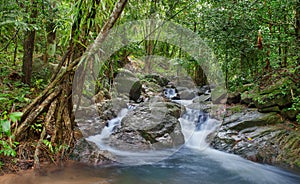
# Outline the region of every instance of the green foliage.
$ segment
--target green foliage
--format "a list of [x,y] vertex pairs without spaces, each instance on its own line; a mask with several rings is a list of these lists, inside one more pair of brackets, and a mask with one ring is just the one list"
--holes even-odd
[[44,145],[48,147],[48,148],[51,152],[51,153],[55,154],[57,153],[63,149],[68,149],[68,146],[67,145],[53,146],[51,142],[51,141],[44,139],[43,142]]
[[38,122],[36,123],[32,125],[31,124],[31,129],[34,131],[38,132],[42,132],[42,127],[44,126],[40,123]]
[[11,126],[14,122],[15,125],[18,121],[20,121],[22,114],[22,112],[13,112],[9,114],[8,115],[7,111],[5,111],[1,113],[0,120],[0,155],[2,154],[5,156],[10,156],[14,157],[16,156],[16,152],[14,149],[19,143],[15,141],[14,142],[14,138],[12,135]]
[[293,101],[292,107],[291,107],[287,110],[291,110],[298,111],[299,113],[296,117],[296,119],[298,123],[299,124],[300,124],[300,97],[298,96],[294,98]]
[[51,141],[45,140],[43,140],[43,142],[48,148],[53,154],[54,152],[54,151]]
[[[30,88],[29,86],[22,83],[18,80],[11,80],[9,76],[14,75],[19,76],[13,72],[10,74],[5,75],[6,73],[5,71],[1,77],[1,72],[0,75],[0,80],[1,82],[1,78],[3,82],[1,86],[0,84],[0,92],[1,90],[0,97],[0,113],[4,111],[8,111],[12,109],[17,109],[17,110],[23,107],[28,104],[31,100],[28,98],[31,93]],[[0,62],[0,66],[2,66],[1,64]]]

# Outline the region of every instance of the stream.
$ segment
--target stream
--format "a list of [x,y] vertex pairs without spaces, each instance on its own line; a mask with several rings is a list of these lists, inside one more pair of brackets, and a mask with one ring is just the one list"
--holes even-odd
[[[47,172],[44,176],[26,175],[12,178],[5,180],[0,179],[0,183],[7,184],[13,183],[32,184],[105,184],[185,184],[242,184],[296,184],[300,183],[300,177],[299,173],[295,173],[272,166],[252,162],[235,155],[226,153],[210,148],[206,140],[207,136],[214,131],[221,124],[216,120],[212,119],[204,112],[187,109],[185,114],[179,119],[185,140],[185,145],[176,150],[168,150],[137,153],[126,151],[119,151],[105,145],[105,140],[113,131],[115,126],[120,126],[120,122],[129,110],[123,109],[116,118],[109,121],[101,134],[89,137],[88,140],[95,142],[97,145],[108,150],[117,156],[118,164],[106,165],[98,167],[91,167],[79,165],[73,165],[54,172]],[[175,101],[185,105],[190,103],[187,101]]]

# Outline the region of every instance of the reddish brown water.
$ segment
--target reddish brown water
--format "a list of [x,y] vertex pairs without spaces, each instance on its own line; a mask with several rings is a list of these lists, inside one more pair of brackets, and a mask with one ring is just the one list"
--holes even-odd
[[47,168],[47,171],[42,172],[38,172],[31,170],[21,172],[17,174],[7,174],[3,176],[0,176],[0,184],[109,184],[109,182],[104,178],[98,177],[94,175],[91,175],[90,169],[86,168],[85,170],[85,166],[75,165],[69,165],[63,169],[53,168]]

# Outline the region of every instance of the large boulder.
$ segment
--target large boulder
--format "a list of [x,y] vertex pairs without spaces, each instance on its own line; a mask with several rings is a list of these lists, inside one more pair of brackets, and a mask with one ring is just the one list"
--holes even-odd
[[137,102],[140,97],[142,92],[142,85],[139,79],[131,72],[127,70],[123,69],[124,70],[120,70],[117,75],[114,82],[115,91],[117,94],[118,95],[122,94],[128,96],[129,99]]
[[116,98],[111,99],[107,100],[103,100],[102,102],[88,106],[86,107],[82,106],[77,110],[75,115],[76,119],[75,120],[84,137],[92,136],[93,135],[100,134],[102,130],[106,124],[107,121],[117,117],[118,113],[123,109],[128,107],[127,106],[128,99],[116,97]]
[[227,102],[225,103],[230,104],[235,104],[240,103],[241,99],[241,94],[238,92],[234,92],[232,93],[228,93]]
[[186,90],[180,91],[179,93],[180,99],[189,100],[194,99],[196,96],[195,92],[192,90],[188,89]]
[[123,118],[121,122],[121,126],[109,137],[108,144],[116,149],[130,151],[135,151],[171,148],[176,148],[183,144],[184,144],[184,139],[178,119],[184,109],[179,105],[174,103],[168,102],[154,102],[152,103],[145,103],[139,106],[135,109],[131,111]]
[[246,113],[238,113],[234,114],[231,116],[224,119],[223,126],[224,130],[231,130],[240,131],[244,129],[256,126],[258,126],[273,125],[278,124],[283,122],[280,117],[277,113],[260,113],[256,111],[250,111]]
[[252,89],[248,91],[243,91],[241,95],[241,102],[245,104],[254,105],[258,108],[260,112],[278,112],[282,109],[288,107],[290,107],[292,103],[293,96],[299,94],[299,84],[296,84],[294,80],[293,80],[289,77],[284,77],[274,82],[272,82],[274,83],[261,89],[259,86],[255,87]]
[[299,130],[292,130],[289,128],[284,126],[282,118],[276,113],[261,113],[255,110],[248,109],[246,110],[242,110],[238,112],[232,113],[224,119],[223,123],[219,129],[211,144],[216,149],[236,154],[253,161],[264,163],[290,166],[294,167],[295,166],[300,167],[300,161],[298,153],[300,149],[296,145],[300,143]]
[[169,80],[161,76],[153,74],[148,74],[150,75],[146,75],[144,78],[144,80],[151,82],[153,82],[161,86],[162,87],[166,86],[169,82]]
[[81,162],[86,164],[95,166],[105,164],[112,163],[116,161],[115,157],[109,152],[105,150],[100,150],[96,144],[87,140],[83,138],[79,140],[78,140],[70,157],[73,160]]

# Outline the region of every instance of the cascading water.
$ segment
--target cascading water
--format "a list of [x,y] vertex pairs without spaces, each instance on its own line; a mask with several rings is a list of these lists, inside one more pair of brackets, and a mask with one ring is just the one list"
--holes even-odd
[[205,149],[210,146],[209,145],[207,141],[207,136],[212,133],[217,129],[220,124],[220,122],[214,119],[209,118],[208,114],[204,112],[197,110],[187,109],[187,113],[184,114],[182,118],[179,119],[181,123],[182,131],[184,135],[186,143],[186,146],[192,148],[201,150]]
[[[124,108],[117,117],[107,122],[107,126],[103,130],[101,134],[89,137],[89,140],[94,141],[100,148],[108,150],[115,154],[121,156],[121,164],[99,167],[84,167],[82,166],[67,168],[63,171],[49,173],[46,177],[41,177],[35,176],[26,179],[28,184],[46,184],[51,183],[55,184],[68,183],[99,183],[122,184],[181,184],[185,183],[194,184],[286,184],[299,184],[300,180],[299,176],[290,172],[285,171],[275,167],[251,162],[235,155],[226,153],[212,149],[206,141],[209,134],[213,133],[220,123],[219,121],[210,118],[207,113],[197,110],[187,108],[185,114],[179,119],[185,139],[185,145],[171,156],[166,158],[161,152],[143,153],[136,153],[114,150],[105,144],[106,140],[116,127],[120,126],[120,122],[129,110]],[[24,182],[24,175],[22,178],[6,182],[10,184]],[[192,103],[191,101],[183,100],[175,101],[186,106]],[[153,162],[153,157],[159,157],[158,162]],[[139,165],[135,165],[131,163],[139,163]]]
[[[300,177],[272,166],[263,165],[246,160],[238,156],[218,151],[210,148],[206,138],[215,131],[222,122],[210,118],[208,113],[198,110],[186,108],[186,112],[179,119],[185,140],[185,145],[173,155],[163,160],[158,159],[156,163],[152,161],[156,160],[151,157],[161,157],[166,156],[161,152],[155,153],[155,151],[151,153],[134,153],[115,150],[110,148],[113,153],[121,155],[123,160],[130,160],[141,165],[134,166],[129,166],[112,168],[116,173],[112,176],[111,183],[118,184],[120,183],[125,184],[152,183],[150,184],[167,183],[175,184],[188,183],[192,184],[205,183],[235,183],[280,184],[284,183],[293,184],[299,183]],[[101,135],[90,137],[89,140],[96,142],[101,148],[105,147],[105,140],[113,131],[115,126],[120,126],[120,121],[128,110],[124,110],[118,117],[108,122],[107,127],[103,129]],[[172,100],[175,102],[187,106],[191,104],[193,100]],[[138,161],[142,157],[143,162]],[[144,158],[150,157],[149,160]]]
[[121,110],[116,118],[109,120],[106,125],[103,129],[101,133],[98,138],[101,140],[103,140],[109,137],[116,127],[120,126],[120,123],[123,117],[127,114],[128,110],[128,109],[125,108]]

